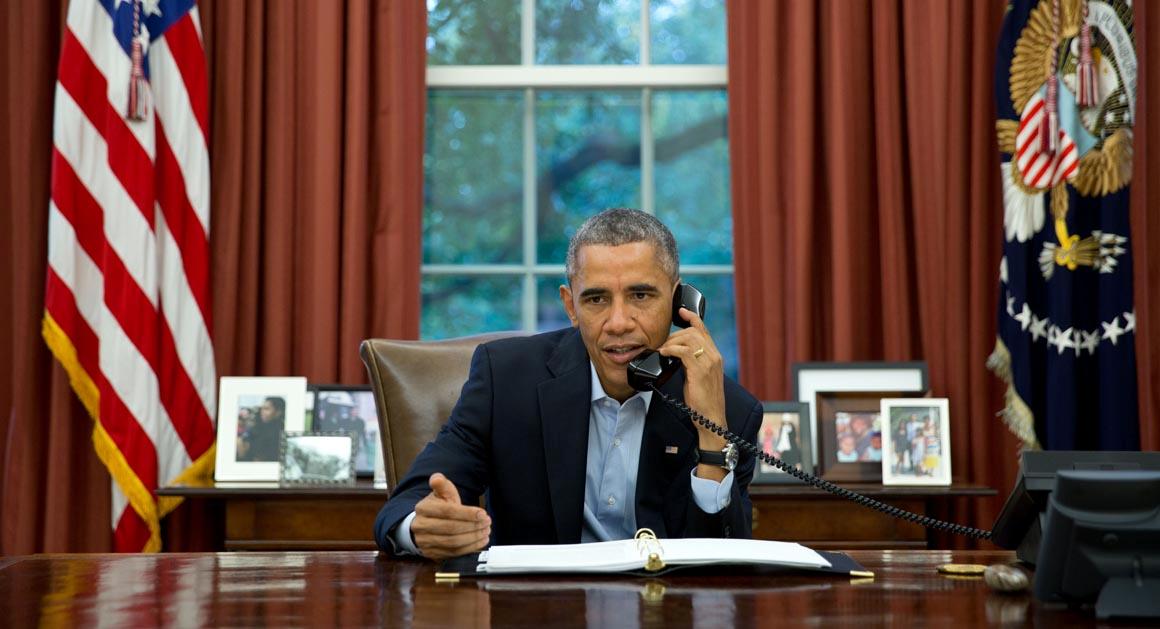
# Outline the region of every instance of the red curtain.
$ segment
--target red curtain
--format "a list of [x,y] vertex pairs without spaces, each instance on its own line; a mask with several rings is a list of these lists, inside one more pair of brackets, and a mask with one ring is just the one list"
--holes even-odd
[[[793,2],[736,2],[728,4],[730,129],[737,307],[743,384],[764,399],[789,399],[789,365],[798,361],[927,360],[932,394],[950,399],[954,482],[988,485],[999,492],[995,500],[957,503],[951,516],[987,529],[1015,479],[1018,443],[995,415],[1003,407],[1002,384],[984,366],[995,343],[998,267],[1001,256],[1002,210],[993,98],[995,52],[1004,2],[902,0]],[[1147,210],[1156,206],[1157,186],[1141,186],[1147,168],[1156,182],[1160,165],[1147,159],[1147,134],[1160,139],[1159,125],[1145,126],[1148,111],[1160,111],[1147,94],[1147,45],[1160,57],[1160,46],[1145,39],[1157,12],[1137,3],[1136,31],[1141,52],[1140,99],[1133,199],[1137,309],[1153,325],[1139,329],[1142,423],[1145,448],[1157,449],[1156,341],[1147,334],[1156,321],[1158,266],[1140,242],[1158,229]]]
[[[374,336],[418,338],[426,20],[424,3],[363,0],[345,2],[203,1],[199,3],[210,74],[211,112],[213,336],[219,375],[303,375],[315,382],[363,383],[367,377],[356,352],[360,339]],[[1,243],[11,262],[0,278],[11,309],[0,309],[0,393],[0,523],[0,554],[110,550],[109,478],[94,454],[89,437],[93,423],[71,393],[65,375],[53,362],[39,334],[45,272],[53,97],[65,2],[1,3],[4,60],[0,65],[0,145],[11,148],[0,154],[0,199],[4,199]],[[167,518],[172,540],[203,546],[206,520],[187,504]]]
[[[1156,214],[1160,205],[1160,7],[1151,2],[1138,2],[1133,5],[1135,13],[1135,33],[1138,65],[1138,84],[1136,114],[1134,130],[1134,158],[1131,197],[1131,234],[1135,251],[1133,276],[1137,319],[1136,343],[1138,372],[1137,376],[1140,411],[1140,434],[1142,450],[1160,450],[1160,217]],[[1150,118],[1153,113],[1158,115],[1157,119]]]

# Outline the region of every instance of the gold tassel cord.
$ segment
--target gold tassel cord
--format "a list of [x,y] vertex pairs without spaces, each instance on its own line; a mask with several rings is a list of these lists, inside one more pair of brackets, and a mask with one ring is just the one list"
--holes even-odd
[[1016,149],[1016,140],[1018,133],[1019,121],[1015,120],[998,119],[996,122],[996,132],[998,149],[1001,153],[1014,154]]
[[995,348],[987,361],[986,366],[1007,385],[1005,396],[1005,408],[999,413],[1008,427],[1023,443],[1026,448],[1036,450],[1042,449],[1035,432],[1033,413],[1029,407],[1022,399],[1014,387],[1011,370],[1011,359],[1009,351],[1001,339],[997,338]]

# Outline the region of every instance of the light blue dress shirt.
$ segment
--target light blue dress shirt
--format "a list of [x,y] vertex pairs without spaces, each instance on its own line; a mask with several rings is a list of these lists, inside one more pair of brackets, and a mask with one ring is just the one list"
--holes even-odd
[[[591,392],[585,492],[581,541],[590,542],[632,538],[636,532],[635,493],[641,445],[646,417],[653,392],[641,392],[621,403],[606,394],[595,369],[590,362]],[[717,513],[729,505],[734,475],[731,470],[721,482],[697,477],[694,469],[689,472],[694,502],[706,513]],[[398,526],[393,537],[396,552],[418,554],[410,533],[411,524],[416,515],[413,511]]]
[[[581,542],[589,542],[633,538],[637,530],[635,507],[636,484],[644,426],[653,391],[640,392],[621,403],[606,394],[595,369],[590,362],[591,396],[584,508]],[[728,506],[734,474],[730,471],[721,482],[696,477],[695,468],[690,473],[694,500],[705,513],[716,513]]]

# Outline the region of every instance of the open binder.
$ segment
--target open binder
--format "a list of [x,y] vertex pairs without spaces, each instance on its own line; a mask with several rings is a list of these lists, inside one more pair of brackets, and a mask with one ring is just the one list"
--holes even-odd
[[641,529],[634,539],[579,544],[494,546],[486,550],[444,561],[436,575],[436,579],[538,574],[626,574],[640,576],[655,576],[682,569],[713,566],[741,567],[760,571],[801,570],[863,578],[874,577],[872,573],[843,553],[818,552],[796,543],[743,539],[695,538],[657,539],[650,529]]

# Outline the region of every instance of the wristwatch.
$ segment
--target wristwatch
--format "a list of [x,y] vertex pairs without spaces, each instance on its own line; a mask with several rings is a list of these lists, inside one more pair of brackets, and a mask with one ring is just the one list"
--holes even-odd
[[737,464],[739,456],[739,452],[737,446],[732,443],[727,443],[725,447],[720,451],[714,451],[698,449],[698,463],[702,463],[721,467],[730,472],[734,470]]

